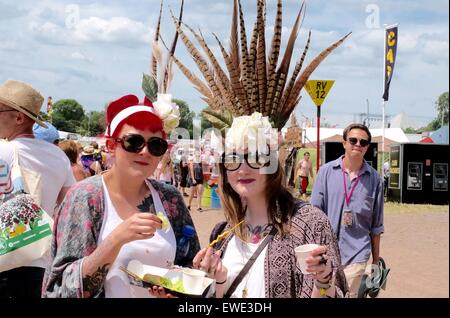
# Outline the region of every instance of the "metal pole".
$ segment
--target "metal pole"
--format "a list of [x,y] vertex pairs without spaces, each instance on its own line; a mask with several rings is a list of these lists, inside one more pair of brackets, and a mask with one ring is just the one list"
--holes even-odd
[[321,112],[320,114],[321,105],[317,106],[317,149],[316,154],[317,152],[316,161],[316,173],[318,172],[320,164],[320,118]]
[[384,165],[385,141],[385,105],[386,103],[384,99],[383,98],[382,107],[382,160],[381,167],[382,165],[381,173],[381,177],[383,181],[384,179],[384,171],[383,167]]

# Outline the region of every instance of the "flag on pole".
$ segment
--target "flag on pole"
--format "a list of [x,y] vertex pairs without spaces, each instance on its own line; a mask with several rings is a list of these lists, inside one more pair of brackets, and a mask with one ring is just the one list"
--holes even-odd
[[398,35],[398,26],[396,25],[394,26],[386,27],[385,47],[384,64],[384,89],[383,98],[386,102],[389,98],[389,89],[394,69],[396,58],[397,45]]
[[52,112],[52,97],[50,96],[48,97],[47,106],[47,113],[50,115]]

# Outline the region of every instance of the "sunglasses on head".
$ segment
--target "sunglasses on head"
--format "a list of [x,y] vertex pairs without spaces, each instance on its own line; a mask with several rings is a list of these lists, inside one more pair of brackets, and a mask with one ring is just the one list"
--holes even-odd
[[118,138],[114,139],[115,142],[120,143],[122,147],[125,151],[133,153],[137,153],[141,152],[143,148],[147,145],[147,148],[150,154],[157,157],[164,155],[168,148],[168,144],[167,141],[159,137],[151,137],[146,141],[144,137],[138,134],[126,134],[122,138]]
[[223,156],[223,163],[226,170],[230,171],[234,171],[239,169],[241,165],[245,160],[248,166],[254,169],[259,169],[270,164],[270,161],[265,158],[261,157],[258,153],[254,154],[250,153],[242,154],[231,153],[233,154],[227,154]]
[[349,137],[351,138],[348,138],[349,143],[352,145],[356,145],[358,142],[359,140],[359,144],[361,147],[365,147],[368,146],[370,142],[368,140],[364,139],[360,139],[353,137]]

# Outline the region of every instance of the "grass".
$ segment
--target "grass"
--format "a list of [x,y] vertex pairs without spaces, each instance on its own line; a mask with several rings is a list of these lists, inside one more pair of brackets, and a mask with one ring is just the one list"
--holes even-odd
[[442,205],[420,204],[408,204],[393,202],[385,202],[384,207],[384,212],[387,214],[394,214],[417,213],[449,213],[449,205]]

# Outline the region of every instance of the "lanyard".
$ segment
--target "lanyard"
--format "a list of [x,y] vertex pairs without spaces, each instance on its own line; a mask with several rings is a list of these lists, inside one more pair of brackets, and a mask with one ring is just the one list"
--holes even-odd
[[342,169],[344,184],[344,190],[345,196],[346,206],[349,207],[349,204],[353,193],[359,180],[359,175],[357,175],[356,180],[351,190],[349,195],[348,196],[347,191],[346,178],[344,169]]

